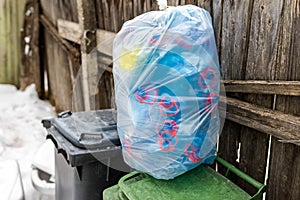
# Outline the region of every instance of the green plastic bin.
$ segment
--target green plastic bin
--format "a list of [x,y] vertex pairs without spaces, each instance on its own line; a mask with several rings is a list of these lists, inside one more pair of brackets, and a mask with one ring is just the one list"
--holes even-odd
[[143,173],[134,172],[121,178],[118,185],[108,188],[103,193],[103,199],[106,200],[158,200],[197,200],[245,200],[254,199],[252,200],[261,199],[265,186],[239,170],[221,158],[217,157],[216,161],[228,169],[226,175],[233,173],[240,177],[258,189],[257,193],[253,196],[251,196],[232,182],[211,168],[207,166],[202,165],[172,180],[159,180]]

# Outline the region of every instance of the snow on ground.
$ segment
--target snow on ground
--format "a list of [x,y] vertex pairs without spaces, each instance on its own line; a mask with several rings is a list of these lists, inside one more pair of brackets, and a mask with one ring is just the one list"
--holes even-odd
[[[33,188],[31,182],[31,166],[33,158],[37,150],[45,140],[46,132],[41,123],[42,119],[52,118],[55,114],[55,110],[47,101],[43,101],[38,98],[34,85],[29,86],[24,92],[17,90],[15,86],[9,85],[0,85],[0,163],[3,163],[8,160],[18,160],[21,170],[24,186],[26,199],[32,199]],[[0,191],[5,185],[11,177],[0,177]],[[5,172],[0,173],[5,175]]]

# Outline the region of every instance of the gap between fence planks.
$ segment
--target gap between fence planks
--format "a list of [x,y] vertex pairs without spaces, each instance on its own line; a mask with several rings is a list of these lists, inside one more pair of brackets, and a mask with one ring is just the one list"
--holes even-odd
[[283,142],[292,143],[300,146],[300,117],[298,117],[269,109],[265,108],[252,104],[237,99],[226,97],[228,98],[221,97],[221,101],[226,102],[227,105],[226,118],[232,121],[248,127],[265,133],[270,134],[278,138]]

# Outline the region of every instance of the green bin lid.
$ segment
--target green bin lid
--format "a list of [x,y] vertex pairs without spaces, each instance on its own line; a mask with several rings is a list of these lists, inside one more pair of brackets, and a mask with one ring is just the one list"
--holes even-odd
[[243,200],[250,199],[251,196],[229,180],[209,167],[201,165],[195,169],[184,174],[172,180],[159,180],[147,175],[135,172],[123,177],[119,182],[118,186],[124,195],[131,200],[151,200],[149,199],[158,200],[197,200]]

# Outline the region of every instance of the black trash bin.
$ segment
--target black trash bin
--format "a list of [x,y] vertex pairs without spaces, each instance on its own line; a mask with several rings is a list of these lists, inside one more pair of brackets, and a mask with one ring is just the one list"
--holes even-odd
[[120,142],[118,137],[114,110],[100,110],[98,111],[93,111],[72,113],[69,111],[59,114],[58,117],[50,120],[43,120],[43,124],[48,132],[47,139],[51,139],[56,146],[55,161],[55,172],[56,200],[85,200],[102,199],[102,193],[104,189],[113,185],[117,184],[118,180],[128,172],[132,170],[124,163],[121,151]]

